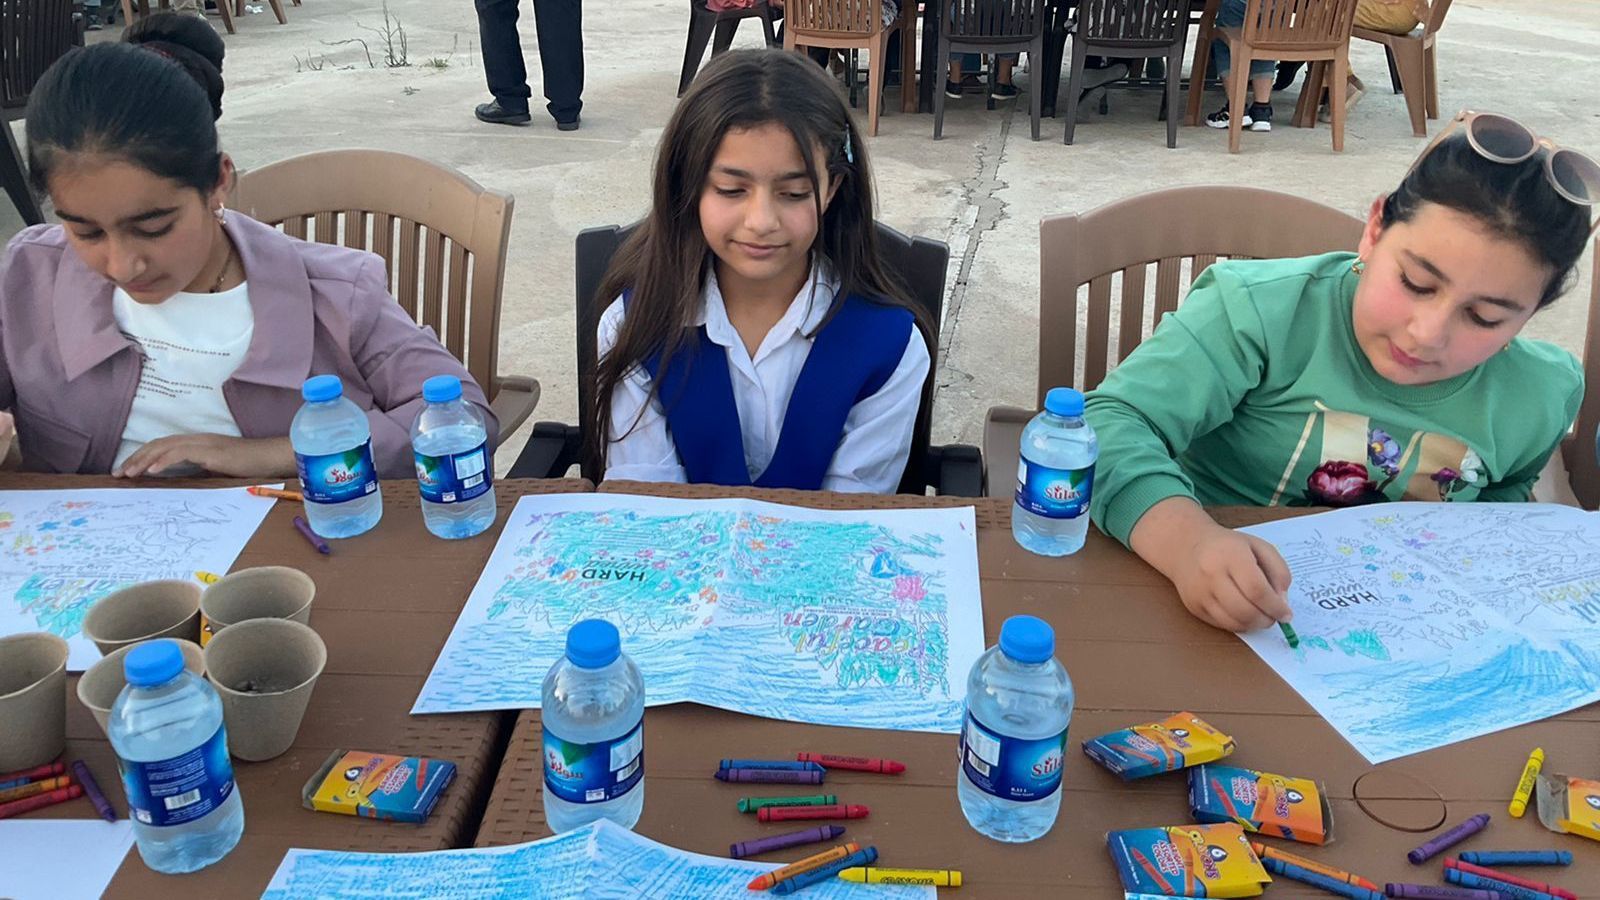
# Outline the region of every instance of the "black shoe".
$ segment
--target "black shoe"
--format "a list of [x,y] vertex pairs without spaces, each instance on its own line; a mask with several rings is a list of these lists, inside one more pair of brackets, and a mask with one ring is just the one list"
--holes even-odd
[[962,87],[961,83],[947,80],[945,87],[945,94],[948,98],[955,99],[960,99],[962,96]]
[[[1224,106],[1206,117],[1205,122],[1207,126],[1218,129],[1226,129],[1230,127],[1230,110],[1228,106]],[[1251,115],[1248,111],[1242,120],[1241,125],[1247,128],[1252,126],[1253,122]]]
[[565,121],[561,120],[556,120],[556,126],[559,131],[568,132],[578,130],[580,127],[581,117],[574,117],[573,119]]
[[1019,95],[1019,91],[1014,84],[1007,84],[997,83],[991,92],[991,96],[996,99],[1011,99],[1015,98]]
[[97,31],[102,30],[102,25],[99,20],[98,13],[90,11],[85,13],[85,30],[90,31]]
[[493,101],[489,103],[479,104],[475,109],[475,115],[481,121],[494,124],[525,125],[531,123],[531,116],[526,110],[520,111],[507,110],[500,105],[498,101]]
[[1272,128],[1273,109],[1269,103],[1252,103],[1248,110],[1244,123],[1254,132],[1270,132]]
[[1292,86],[1297,76],[1305,64],[1299,61],[1279,62],[1276,69],[1276,75],[1273,87],[1273,91],[1283,91]]

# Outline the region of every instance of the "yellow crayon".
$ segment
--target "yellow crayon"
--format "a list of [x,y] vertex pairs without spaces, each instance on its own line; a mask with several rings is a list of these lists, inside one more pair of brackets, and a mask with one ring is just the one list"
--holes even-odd
[[837,876],[843,880],[857,883],[878,884],[927,885],[946,887],[960,887],[962,883],[962,873],[956,870],[909,869],[900,868],[854,867],[841,870]]
[[1535,748],[1530,755],[1509,806],[1509,814],[1516,819],[1523,816],[1544,760],[1544,753],[1541,748]]

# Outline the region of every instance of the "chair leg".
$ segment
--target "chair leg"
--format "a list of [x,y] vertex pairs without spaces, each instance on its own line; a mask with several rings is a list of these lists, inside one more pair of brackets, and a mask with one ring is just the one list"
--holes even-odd
[[996,109],[995,95],[997,83],[997,73],[999,58],[997,54],[989,59],[987,73],[987,81],[986,110],[992,110]]
[[1191,126],[1198,126],[1200,121],[1205,79],[1208,71],[1214,24],[1212,16],[1207,16],[1200,26],[1191,69],[1187,108],[1187,123]]
[[[936,141],[942,139],[942,129],[946,97],[943,87],[935,83],[933,90],[934,118],[933,136]],[[931,80],[937,81],[940,77],[948,77],[950,50],[949,42],[941,35],[938,41],[936,59],[936,67]]]
[[1167,138],[1167,147],[1176,148],[1178,123],[1177,113],[1180,94],[1181,67],[1183,54],[1183,45],[1181,42],[1173,46],[1166,60],[1167,66],[1166,77],[1167,81],[1165,99]]
[[1065,108],[1064,144],[1071,145],[1074,140],[1079,108],[1079,100],[1083,82],[1087,51],[1084,42],[1075,36],[1072,42],[1071,65],[1065,98],[1058,98],[1058,110],[1064,101]]
[[1428,46],[1425,52],[1426,68],[1426,112],[1427,118],[1437,120],[1439,116],[1439,104],[1436,54],[1437,44]]
[[872,37],[869,51],[868,70],[868,111],[870,136],[876,137],[878,133],[884,78],[887,67],[886,62],[886,54],[888,43],[888,35],[881,31]]
[[[1350,68],[1346,46],[1332,62],[1329,106],[1332,129],[1332,144],[1335,152],[1342,152],[1344,148],[1344,133],[1347,110],[1344,98]],[[1410,95],[1408,91],[1408,104]]]
[[690,21],[686,37],[685,50],[678,91],[680,97],[684,94],[696,74],[715,26],[715,15],[691,3]]
[[916,28],[915,3],[908,2],[903,8],[903,17],[897,36],[900,42],[902,112],[907,114],[916,112],[917,99],[916,94],[916,70],[915,66],[916,48],[915,36]]
[[1044,37],[1042,32],[1033,40],[1032,46],[1028,52],[1029,66],[1033,70],[1029,92],[1030,97],[1031,133],[1033,141],[1040,141],[1042,100],[1042,85],[1038,83],[1044,79],[1039,71],[1044,65]]
[[712,45],[712,56],[725,52],[730,48],[740,23],[740,19],[734,18],[723,18],[719,17],[715,23]]
[[[216,4],[216,8],[222,19],[224,27],[228,34],[236,34],[236,30],[230,5],[226,0],[220,0]],[[129,5],[129,0],[123,0],[123,4],[125,11]]]
[[1395,54],[1392,47],[1385,45],[1385,50],[1388,68],[1391,79],[1391,83],[1394,95],[1403,93],[1403,84],[1397,67]]
[[287,19],[285,11],[282,5],[282,0],[269,0],[269,4],[279,24],[283,25],[287,24]]
[[1230,153],[1240,153],[1242,142],[1242,120],[1246,105],[1246,95],[1249,89],[1249,65],[1251,58],[1251,47],[1242,43],[1230,47],[1231,70],[1229,84],[1229,132],[1228,141]]
[[765,42],[768,48],[778,47],[770,7],[763,3],[759,17],[762,25]]
[[1394,48],[1394,55],[1414,136],[1421,137],[1426,136],[1427,130],[1425,119],[1426,101],[1426,61],[1420,42],[1407,42]]
[[44,222],[43,213],[28,183],[21,153],[10,126],[0,118],[0,130],[4,131],[4,145],[0,147],[0,180],[26,225],[38,225]]

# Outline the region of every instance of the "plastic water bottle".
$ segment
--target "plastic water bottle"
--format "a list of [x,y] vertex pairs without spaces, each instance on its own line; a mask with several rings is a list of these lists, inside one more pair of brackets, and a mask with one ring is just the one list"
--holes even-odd
[[1076,389],[1057,387],[1046,393],[1045,409],[1030,421],[1022,432],[1012,528],[1015,540],[1028,551],[1045,556],[1065,556],[1076,552],[1084,545],[1090,521],[1089,510],[1095,462],[1098,456],[1098,442],[1093,430],[1083,418],[1084,396]]
[[157,640],[134,647],[124,659],[127,684],[114,702],[108,722],[108,736],[118,758],[130,810],[130,821],[141,857],[150,869],[169,874],[192,872],[224,858],[239,841],[245,823],[241,795],[234,782],[220,700],[210,684],[186,671],[180,647],[173,640]]
[[568,631],[566,655],[553,666],[543,682],[542,707],[545,818],[554,832],[561,833],[603,818],[630,829],[638,822],[644,802],[643,741],[644,684],[639,668],[620,648],[620,635],[610,622],[592,619],[579,622]]
[[485,420],[477,408],[463,400],[460,379],[451,375],[440,375],[425,380],[422,393],[427,405],[420,411],[412,427],[411,435],[425,526],[436,536],[448,539],[469,538],[492,526],[496,516],[492,463],[487,444]]
[[999,645],[984,652],[969,674],[957,796],[967,821],[982,835],[1005,842],[1030,842],[1049,832],[1060,809],[1063,759],[1075,695],[1067,672],[1054,657],[1054,634],[1050,624],[1029,615],[1010,617],[1002,627]]
[[325,538],[346,538],[362,534],[376,525],[382,516],[382,500],[371,452],[370,426],[362,410],[343,396],[341,380],[335,375],[319,375],[306,380],[301,391],[305,403],[291,422],[290,439],[295,453],[308,523],[315,532]]

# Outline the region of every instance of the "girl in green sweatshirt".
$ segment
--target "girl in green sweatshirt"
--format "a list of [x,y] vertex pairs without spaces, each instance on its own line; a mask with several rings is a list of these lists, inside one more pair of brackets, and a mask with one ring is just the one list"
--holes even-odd
[[1564,291],[1588,239],[1590,208],[1600,191],[1594,161],[1567,150],[1547,167],[1549,150],[1513,121],[1496,116],[1459,119],[1419,159],[1396,190],[1373,203],[1358,251],[1297,259],[1219,262],[1198,278],[1184,303],[1088,397],[1086,417],[1098,433],[1101,451],[1092,498],[1093,521],[1172,580],[1188,610],[1217,627],[1246,632],[1288,619],[1289,569],[1270,543],[1217,525],[1203,505],[1349,505],[1387,500],[1522,501],[1575,417],[1583,391],[1582,369],[1572,355],[1552,345],[1516,336],[1532,316]]

